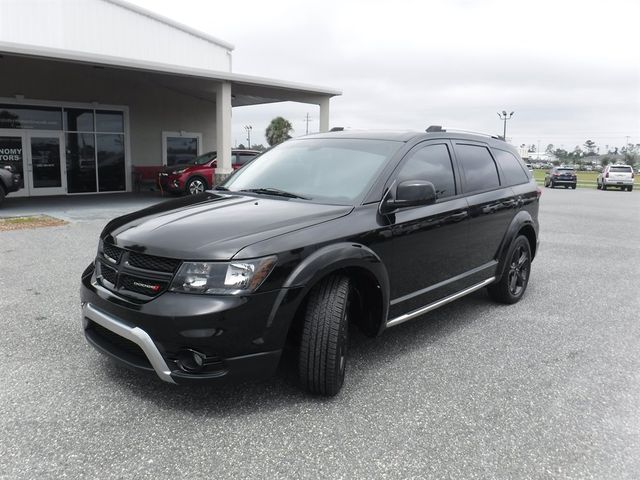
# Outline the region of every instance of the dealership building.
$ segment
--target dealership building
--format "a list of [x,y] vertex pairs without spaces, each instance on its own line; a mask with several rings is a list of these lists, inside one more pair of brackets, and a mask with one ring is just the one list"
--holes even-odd
[[331,89],[233,73],[232,68],[233,45],[121,0],[5,0],[0,3],[0,166],[9,166],[22,175],[22,189],[11,196],[60,195],[131,191],[134,187],[134,170],[182,163],[204,152],[218,151],[216,175],[223,176],[231,172],[232,156],[231,120],[234,107],[288,101],[319,105],[321,131],[328,131],[330,98],[341,93]]

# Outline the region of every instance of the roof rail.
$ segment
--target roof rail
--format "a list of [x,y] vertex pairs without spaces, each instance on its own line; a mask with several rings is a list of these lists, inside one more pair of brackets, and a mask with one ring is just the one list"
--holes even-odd
[[471,131],[459,129],[447,129],[448,132],[459,133],[464,133],[478,135],[492,138],[505,141],[504,140],[501,136],[493,135],[481,132]]
[[334,127],[329,130],[331,132],[335,132],[344,131],[344,127]]

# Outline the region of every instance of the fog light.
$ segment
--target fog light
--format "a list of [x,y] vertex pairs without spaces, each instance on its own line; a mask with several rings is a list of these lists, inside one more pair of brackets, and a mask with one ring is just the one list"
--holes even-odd
[[194,373],[198,372],[202,370],[204,365],[206,356],[202,353],[194,350],[188,349],[183,349],[178,352],[177,359],[177,364],[179,368],[186,372],[190,373]]

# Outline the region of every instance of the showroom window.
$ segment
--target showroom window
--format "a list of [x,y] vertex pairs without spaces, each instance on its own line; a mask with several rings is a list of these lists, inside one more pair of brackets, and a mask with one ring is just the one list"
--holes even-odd
[[69,193],[79,193],[125,191],[126,187],[124,116],[123,112],[103,110],[64,108],[64,118],[66,142],[67,186]]
[[192,163],[197,156],[201,154],[202,137],[202,133],[186,132],[162,132],[163,146],[163,164],[167,166],[181,165],[185,164]]

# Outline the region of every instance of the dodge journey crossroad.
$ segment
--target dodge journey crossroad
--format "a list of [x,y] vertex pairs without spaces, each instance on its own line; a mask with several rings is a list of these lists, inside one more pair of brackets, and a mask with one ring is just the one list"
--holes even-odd
[[342,387],[347,367],[350,327],[373,336],[486,286],[492,298],[508,305],[519,301],[525,294],[538,244],[538,211],[540,190],[515,149],[497,138],[432,129],[427,133],[333,132],[289,140],[256,158],[211,191],[159,204],[110,221],[100,235],[96,258],[82,274],[81,300],[84,335],[97,350],[134,369],[153,372],[162,380],[176,384],[264,377],[275,372],[285,348],[296,360],[301,388],[319,395],[335,395]]

